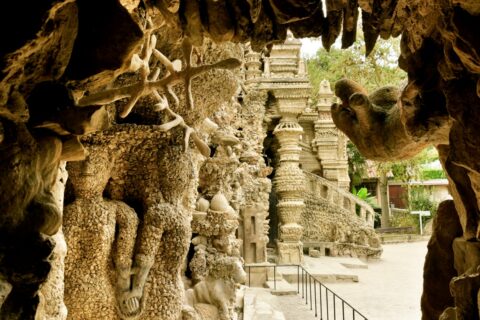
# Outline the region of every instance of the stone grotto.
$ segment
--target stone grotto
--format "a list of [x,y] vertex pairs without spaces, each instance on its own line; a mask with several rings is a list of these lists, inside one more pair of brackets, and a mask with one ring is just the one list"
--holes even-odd
[[[476,34],[480,27],[480,3],[475,0],[256,0],[54,0],[32,1],[5,1],[0,12],[0,259],[0,319],[240,319],[241,286],[247,280],[245,265],[302,264],[303,254],[313,249],[324,255],[378,258],[383,251],[373,229],[374,209],[348,192],[346,142],[349,138],[366,157],[381,161],[411,157],[430,144],[437,148],[454,198],[440,204],[425,260],[422,305],[422,319],[480,319],[480,165],[478,129],[480,122],[480,41]],[[304,59],[300,58],[300,37],[319,37],[327,50],[340,36],[343,49],[355,42],[360,14],[367,55],[378,39],[401,36],[401,55],[397,65],[408,73],[408,83],[404,88],[384,87],[370,93],[354,80],[342,79],[335,83],[321,82],[314,105]],[[260,286],[266,278],[266,268],[256,268],[253,281]]]

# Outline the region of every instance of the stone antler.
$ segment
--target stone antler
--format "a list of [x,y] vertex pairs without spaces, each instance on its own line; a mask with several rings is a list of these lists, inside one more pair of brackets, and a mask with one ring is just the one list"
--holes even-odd
[[166,111],[169,116],[173,117],[173,120],[158,126],[157,129],[164,131],[168,131],[177,126],[184,128],[185,132],[184,145],[184,149],[187,150],[190,138],[190,136],[193,140],[195,145],[202,155],[206,156],[206,157],[210,156],[210,149],[207,144],[200,139],[194,129],[187,125],[182,117],[173,111],[169,106],[167,99],[156,91],[153,92],[158,101],[156,105],[158,111]]
[[[135,54],[132,58],[129,71],[140,71],[141,78],[138,82],[125,86],[102,91],[80,98],[77,103],[77,106],[101,105],[111,103],[124,98],[128,98],[128,102],[125,104],[120,112],[120,117],[125,118],[131,111],[141,97],[151,94],[153,94],[157,102],[156,106],[158,111],[165,111],[174,119],[157,127],[163,131],[167,131],[177,126],[180,126],[185,129],[185,151],[187,148],[191,136],[198,150],[205,156],[210,156],[210,148],[198,136],[194,129],[187,125],[182,117],[171,109],[165,96],[166,95],[172,100],[177,108],[179,104],[179,99],[173,91],[173,87],[179,83],[183,83],[185,87],[186,103],[189,109],[194,109],[194,104],[192,90],[192,80],[201,74],[216,69],[233,69],[240,66],[241,62],[234,58],[225,59],[216,63],[197,66],[192,66],[192,52],[193,48],[191,43],[187,37],[182,44],[182,49],[185,62],[185,66],[183,69],[171,61],[156,48],[157,39],[155,35],[148,35],[142,49],[141,56]],[[150,60],[152,56],[166,68],[167,74],[158,80],[160,73],[160,68],[156,67],[153,71],[150,68]]]
[[[142,53],[142,59],[137,55],[132,56],[131,71],[141,70],[141,80],[133,84],[122,87],[106,90],[81,98],[77,103],[79,107],[98,104],[108,104],[124,98],[130,98],[120,113],[120,117],[125,118],[129,114],[139,99],[143,96],[151,94],[155,91],[167,94],[178,101],[178,99],[171,89],[178,83],[184,83],[186,90],[186,97],[187,105],[193,109],[194,105],[192,94],[191,84],[192,80],[201,74],[214,69],[233,69],[240,66],[241,62],[234,58],[226,59],[213,64],[208,64],[195,67],[191,65],[191,60],[192,46],[189,40],[185,39],[182,46],[184,57],[186,62],[185,67],[181,70],[177,70],[172,62],[158,50],[155,47],[157,38],[154,34],[147,38]],[[152,74],[149,67],[149,61],[152,55],[167,68],[167,73],[163,78],[153,80],[148,77],[159,74],[159,70],[155,69]]]

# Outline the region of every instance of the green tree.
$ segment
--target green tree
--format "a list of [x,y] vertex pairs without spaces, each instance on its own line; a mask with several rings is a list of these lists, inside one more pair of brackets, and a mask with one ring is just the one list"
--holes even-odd
[[380,39],[377,43],[375,48],[369,56],[365,58],[365,46],[363,38],[359,37],[357,41],[348,49],[341,49],[332,47],[329,52],[322,48],[318,50],[316,56],[307,60],[307,65],[314,97],[321,81],[324,79],[328,80],[332,85],[344,76],[360,83],[366,87],[369,92],[385,85],[389,85],[400,86],[402,82],[406,79],[406,73],[397,66],[398,57],[400,53],[399,38],[384,40]]
[[[383,86],[390,85],[400,87],[406,80],[407,75],[396,65],[400,51],[399,38],[378,41],[370,56],[365,57],[365,42],[360,36],[353,46],[345,50],[333,47],[329,52],[322,48],[318,50],[316,56],[307,60],[308,73],[312,84],[312,97],[315,97],[320,83],[324,79],[328,80],[332,85],[338,80],[344,77],[349,78],[360,83],[370,92]],[[380,206],[382,210],[382,227],[388,227],[390,219],[388,197],[388,174],[394,170],[399,175],[411,178],[415,175],[415,160],[399,164],[378,162],[374,164],[379,180],[381,199]],[[366,175],[367,165],[365,158],[361,155],[353,144],[349,143],[347,151],[349,158],[349,170],[352,183],[352,187],[358,186]]]

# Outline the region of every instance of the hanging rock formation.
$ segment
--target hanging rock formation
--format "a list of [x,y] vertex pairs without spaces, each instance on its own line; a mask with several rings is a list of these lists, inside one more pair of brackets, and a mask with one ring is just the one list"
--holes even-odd
[[[449,179],[463,234],[454,252],[458,276],[451,283],[455,306],[444,314],[472,319],[478,316],[478,302],[467,295],[478,292],[477,251],[473,250],[479,238],[480,150],[477,128],[480,121],[480,44],[476,33],[480,26],[480,4],[474,0],[432,1],[415,0],[351,1],[327,0],[325,13],[321,1],[304,0],[166,1],[111,0],[99,2],[81,0],[55,1],[10,1],[2,5],[0,16],[1,47],[0,54],[0,317],[10,319],[34,319],[39,301],[38,289],[47,278],[52,266],[50,259],[54,246],[53,236],[61,225],[61,211],[53,195],[52,190],[61,160],[81,160],[86,157],[85,148],[109,153],[115,166],[103,196],[112,208],[106,211],[113,216],[115,201],[128,204],[138,216],[140,223],[133,255],[133,290],[124,299],[130,314],[142,313],[145,318],[161,315],[165,319],[177,319],[182,307],[179,273],[190,241],[190,218],[196,191],[194,174],[201,154],[210,155],[207,138],[196,126],[217,109],[220,101],[228,101],[235,91],[235,79],[229,71],[215,69],[233,69],[239,66],[238,56],[209,42],[250,42],[253,50],[260,50],[286,38],[288,27],[298,37],[320,35],[327,49],[343,31],[342,46],[349,47],[356,35],[355,23],[361,11],[367,54],[373,48],[378,37],[402,36],[400,67],[408,72],[408,84],[398,96],[395,90],[385,89],[370,95],[355,84],[339,84],[339,96],[343,102],[332,109],[335,122],[366,155],[379,160],[409,157],[429,143],[438,146]],[[202,55],[207,49],[218,50],[211,57]],[[168,298],[154,302],[157,295]]]

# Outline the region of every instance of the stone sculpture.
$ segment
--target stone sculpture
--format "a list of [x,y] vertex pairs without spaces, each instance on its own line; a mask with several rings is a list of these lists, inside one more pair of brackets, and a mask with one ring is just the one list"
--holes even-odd
[[69,316],[75,319],[117,319],[117,308],[121,315],[128,315],[127,307],[122,299],[124,294],[129,291],[131,285],[130,280],[133,252],[137,232],[138,218],[134,210],[123,202],[104,199],[102,194],[110,178],[113,167],[113,163],[109,153],[97,147],[89,149],[89,155],[85,161],[74,163],[68,166],[69,175],[74,189],[75,200],[65,207],[64,232],[68,248],[68,252],[65,262],[65,300],[68,310]]
[[202,318],[202,307],[197,308],[206,304],[215,306],[218,314],[218,319],[226,320],[236,318],[233,308],[235,303],[237,284],[244,283],[247,275],[243,269],[243,261],[240,257],[239,245],[234,233],[238,227],[238,215],[230,205],[222,193],[218,193],[212,198],[208,211],[195,214],[192,224],[193,232],[199,235],[191,241],[195,244],[195,253],[190,263],[190,268],[192,272],[192,277],[196,283],[186,291],[186,306],[183,311],[185,320],[190,315],[195,313]]
[[[325,9],[322,2],[273,0],[255,1],[140,1],[136,0],[88,1],[61,0],[53,2],[5,2],[0,13],[1,62],[0,89],[1,122],[0,135],[0,209],[0,270],[4,293],[11,290],[1,307],[0,316],[15,319],[34,319],[38,302],[37,291],[46,278],[52,264],[47,261],[53,247],[50,236],[59,224],[59,211],[54,208],[49,192],[62,153],[73,155],[77,159],[84,153],[77,136],[97,126],[93,125],[111,105],[103,107],[99,98],[106,97],[132,118],[140,106],[162,102],[162,98],[142,95],[155,89],[167,92],[168,99],[174,99],[167,91],[152,84],[167,85],[161,80],[152,80],[156,74],[148,72],[145,63],[150,62],[153,72],[159,60],[147,60],[153,42],[152,33],[157,36],[157,49],[172,62],[181,50],[175,45],[185,40],[197,46],[207,45],[207,37],[218,41],[251,42],[251,49],[259,51],[278,40],[283,41],[289,28],[296,37],[321,36],[325,47],[330,48],[342,31],[342,47],[349,47],[355,39],[358,17],[361,10],[367,54],[371,52],[378,37],[402,36],[402,52],[399,64],[409,74],[409,83],[401,95],[401,108],[396,105],[387,110],[380,101],[375,102],[379,108],[360,110],[374,98],[365,93],[353,99],[350,107],[344,100],[347,123],[339,124],[359,145],[360,149],[378,159],[393,154],[403,158],[427,143],[438,143],[449,178],[464,237],[471,244],[478,240],[478,230],[480,177],[478,136],[480,81],[480,50],[475,31],[479,29],[480,6],[477,0],[434,1],[412,0],[386,1],[326,1]],[[182,109],[192,101],[186,94],[181,96],[179,106],[172,100],[167,107],[163,102],[163,121],[171,128],[179,125],[181,130],[171,136],[150,134],[161,141],[160,146],[185,145],[196,118],[201,121],[211,113],[209,108]],[[44,81],[66,90],[53,91],[36,104],[31,94]],[[477,315],[478,303],[456,293],[455,303],[462,309]],[[136,201],[148,208],[148,199],[126,193],[116,199],[127,203]],[[474,276],[467,274],[454,285],[465,288],[477,283]],[[170,80],[196,64],[192,59],[192,66],[172,71],[172,63],[161,64],[170,70]],[[192,136],[200,150],[207,153],[204,143]],[[128,98],[129,102],[113,100],[112,93]],[[214,87],[215,79],[202,73],[203,79]],[[373,152],[362,147],[363,141],[369,138]],[[195,82],[182,77],[174,80],[195,86]],[[133,65],[137,73],[126,73],[136,52]],[[261,75],[260,62],[252,62],[257,70],[251,73]],[[475,261],[478,255],[474,250],[465,261]],[[114,150],[120,141],[109,136]],[[100,106],[86,106],[88,97]],[[175,274],[180,270],[174,265],[168,272]],[[61,107],[55,101],[70,101]],[[142,130],[152,133],[148,127],[136,127]],[[131,169],[119,166],[121,173]],[[150,146],[149,152],[156,150],[157,146]],[[117,181],[134,181],[123,177]],[[144,53],[138,53],[143,42]],[[399,141],[392,145],[392,136]],[[115,84],[110,81],[120,75]],[[464,300],[470,308],[461,306]],[[172,304],[174,314],[178,304]]]
[[[195,177],[196,173],[195,156],[189,148],[189,137],[192,137],[200,153],[209,154],[208,146],[203,143],[191,127],[187,125],[181,115],[173,112],[165,96],[154,94],[154,104],[148,99],[139,101],[140,107],[133,109],[129,107],[132,116],[125,120],[126,124],[113,124],[111,128],[100,133],[85,137],[82,141],[91,153],[91,157],[103,159],[106,164],[98,163],[91,164],[94,170],[101,170],[109,184],[102,186],[102,192],[116,203],[133,203],[141,219],[132,254],[133,264],[116,271],[117,277],[115,295],[120,318],[150,319],[155,318],[176,319],[180,313],[183,297],[183,287],[180,274],[191,236],[190,226],[191,214],[190,194],[195,194]],[[220,96],[230,94],[231,77],[227,74],[216,75],[216,80],[222,83]],[[190,112],[190,106],[184,109],[175,93],[170,89],[169,98],[176,99],[175,107],[185,113]],[[214,106],[215,96],[201,100],[205,112],[209,112]],[[107,309],[111,312],[115,312],[115,303],[109,303]],[[202,119],[192,118],[190,123],[200,124]],[[139,125],[132,123],[139,119],[148,124]],[[145,58],[142,69],[146,69],[149,59]],[[199,90],[198,85],[194,83],[193,90]],[[75,299],[75,295],[69,295],[69,299]],[[87,99],[96,99],[94,94]],[[108,164],[108,170],[101,167]]]

